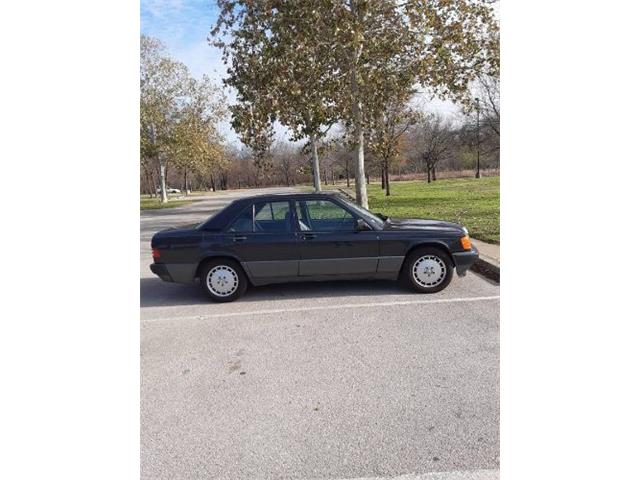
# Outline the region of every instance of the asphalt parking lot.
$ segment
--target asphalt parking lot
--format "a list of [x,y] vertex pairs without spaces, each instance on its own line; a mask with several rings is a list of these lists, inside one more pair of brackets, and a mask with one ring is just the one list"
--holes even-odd
[[499,287],[472,273],[454,280],[446,290],[434,295],[420,295],[403,290],[392,282],[341,282],[277,285],[250,289],[244,297],[231,304],[212,304],[194,287],[165,283],[149,272],[151,235],[162,228],[201,220],[237,196],[257,193],[253,191],[221,193],[214,198],[176,209],[141,211],[141,477],[145,479],[244,479],[299,478],[322,479],[372,478],[435,479],[497,479],[499,466]]

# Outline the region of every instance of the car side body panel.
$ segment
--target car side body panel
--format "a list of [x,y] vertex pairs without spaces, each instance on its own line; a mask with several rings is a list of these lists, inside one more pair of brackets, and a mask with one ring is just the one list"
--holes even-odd
[[377,272],[381,274],[386,274],[396,278],[400,271],[404,261],[405,256],[380,256],[378,259]]
[[328,275],[372,275],[376,273],[379,255],[379,237],[376,231],[364,231],[360,232],[326,232],[300,233],[298,246],[300,261],[299,276]]
[[236,235],[225,235],[224,239],[226,243],[227,250],[240,260],[250,278],[255,281],[264,278],[297,276],[299,259],[297,249],[297,239],[294,232],[288,233],[244,233]]

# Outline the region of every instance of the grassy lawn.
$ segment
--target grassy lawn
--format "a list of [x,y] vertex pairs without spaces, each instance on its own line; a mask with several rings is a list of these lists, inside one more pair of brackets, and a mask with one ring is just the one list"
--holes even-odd
[[140,210],[171,208],[189,204],[193,202],[192,200],[176,200],[169,198],[169,202],[165,204],[162,204],[159,198],[150,198],[146,196],[140,196]]
[[391,197],[386,197],[379,185],[369,184],[368,189],[369,207],[371,211],[380,212],[392,217],[407,218],[433,218],[461,223],[468,228],[472,237],[491,243],[499,243],[499,177],[488,177],[479,179],[471,178],[438,180],[429,184],[424,181],[391,182]]

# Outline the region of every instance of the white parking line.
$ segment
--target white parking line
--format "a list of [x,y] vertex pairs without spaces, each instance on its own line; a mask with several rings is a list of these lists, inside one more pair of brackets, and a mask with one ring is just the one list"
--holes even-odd
[[[409,474],[393,477],[371,477],[353,478],[347,480],[499,480],[499,470],[494,470],[457,471],[433,472],[423,474]],[[344,480],[348,479],[340,479]]]
[[203,315],[198,315],[178,317],[167,317],[143,319],[140,321],[148,322],[198,320],[255,315],[262,315],[301,312],[355,308],[369,308],[414,305],[453,303],[461,303],[497,300],[501,296],[495,296],[469,297],[410,301],[402,301],[370,303],[317,306],[290,308],[261,310],[239,312],[233,312]]

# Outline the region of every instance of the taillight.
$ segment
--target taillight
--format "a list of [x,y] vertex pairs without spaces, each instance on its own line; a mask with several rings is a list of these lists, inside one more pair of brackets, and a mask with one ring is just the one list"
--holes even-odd
[[472,249],[472,245],[470,239],[471,238],[467,235],[466,235],[460,239],[462,248],[465,250],[470,250]]
[[156,248],[153,248],[152,251],[152,256],[154,260],[158,260],[160,257],[160,250]]

